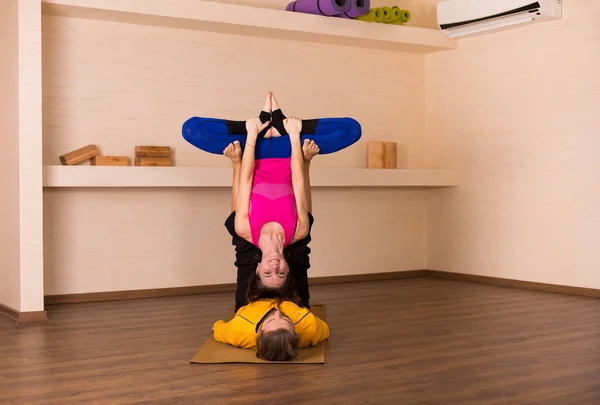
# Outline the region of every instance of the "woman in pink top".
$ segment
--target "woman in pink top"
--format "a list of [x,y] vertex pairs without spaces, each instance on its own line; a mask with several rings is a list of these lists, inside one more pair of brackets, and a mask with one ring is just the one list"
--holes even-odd
[[264,288],[278,288],[284,285],[289,273],[289,268],[283,256],[283,248],[306,237],[309,231],[309,222],[308,215],[310,195],[310,186],[306,184],[304,176],[304,159],[300,137],[302,121],[295,118],[286,118],[284,125],[290,139],[292,150],[291,158],[267,158],[256,160],[254,152],[258,135],[270,122],[263,123],[257,117],[246,120],[247,140],[242,159],[238,192],[236,200],[235,230],[238,235],[257,246],[263,253],[256,271]]

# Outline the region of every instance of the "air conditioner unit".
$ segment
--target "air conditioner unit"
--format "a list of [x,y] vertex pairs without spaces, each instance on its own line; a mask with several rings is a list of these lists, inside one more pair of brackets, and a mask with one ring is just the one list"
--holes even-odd
[[440,29],[448,38],[464,37],[485,34],[529,24],[555,20],[562,18],[562,0],[445,0],[437,4],[437,18]]

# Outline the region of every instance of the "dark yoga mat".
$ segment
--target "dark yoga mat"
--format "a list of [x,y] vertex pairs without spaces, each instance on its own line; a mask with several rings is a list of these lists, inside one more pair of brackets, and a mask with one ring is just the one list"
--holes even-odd
[[351,4],[351,0],[297,0],[288,4],[285,10],[290,11],[304,13],[331,16],[347,12],[350,8]]
[[345,18],[354,18],[365,15],[369,13],[370,7],[370,0],[350,0],[350,9],[344,13],[336,15],[336,17]]

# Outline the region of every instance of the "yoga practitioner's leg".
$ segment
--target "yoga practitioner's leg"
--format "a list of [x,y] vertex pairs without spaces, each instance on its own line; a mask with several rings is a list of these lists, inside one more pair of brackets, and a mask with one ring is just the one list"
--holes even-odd
[[224,224],[225,227],[232,238],[232,245],[235,246],[235,260],[234,265],[237,270],[235,302],[235,312],[243,306],[248,304],[246,294],[250,279],[256,270],[257,264],[260,260],[261,255],[261,251],[254,245],[238,235],[235,230],[235,210],[228,217]]
[[[230,121],[216,118],[191,117],[183,125],[182,132],[184,139],[194,146],[209,153],[220,154],[231,143],[236,140],[240,143],[243,152],[245,148],[246,137],[245,122]],[[360,139],[362,131],[359,123],[355,119],[344,117],[346,118],[325,118],[302,120],[301,139],[303,143],[305,139],[313,140],[319,144],[320,154],[330,154],[346,148]],[[291,146],[288,138],[284,136],[277,136],[281,133],[287,133],[282,123],[285,117],[274,98],[270,98],[278,108],[273,111],[273,132],[272,137],[259,137],[257,142],[255,155],[257,159],[268,158],[291,158]],[[260,120],[264,123],[267,117],[262,113]],[[265,131],[269,126],[261,131],[261,134]]]
[[[192,117],[185,121],[182,127],[182,135],[184,139],[194,146],[206,152],[214,154],[222,154],[224,149],[231,143],[235,141],[239,142],[243,151],[247,135],[246,126],[246,121],[236,121],[219,118]],[[262,124],[271,120],[271,92],[266,94],[264,106],[260,113],[259,118]],[[269,136],[271,129],[270,124],[259,133],[259,138]]]
[[305,133],[301,136],[303,141],[306,139],[313,140],[317,143],[320,149],[319,154],[331,154],[346,148],[352,145],[360,139],[362,132],[360,124],[352,118],[345,117],[343,118],[321,118],[316,120],[315,128],[309,133]]
[[[237,140],[244,151],[247,134],[229,134],[224,119],[193,117],[185,122],[182,129],[183,138],[194,146],[206,152],[220,155],[229,144]],[[361,135],[361,125],[352,118],[322,118],[315,120],[307,120],[316,123],[311,133],[301,134],[302,142],[306,139],[313,140],[319,144],[321,154],[331,154],[346,148],[360,139]],[[291,158],[291,145],[287,136],[266,138],[259,138],[256,147],[256,158]],[[303,129],[307,121],[303,120]]]
[[254,263],[254,257],[260,257],[260,252],[251,255],[249,259],[245,259],[248,253],[244,252],[237,252],[236,248],[236,260],[235,264],[237,268],[236,288],[235,299],[235,313],[242,307],[248,304],[248,300],[246,295],[249,283],[256,270],[258,262]]
[[204,151],[209,153],[221,155],[226,147],[234,141],[238,141],[243,149],[246,141],[246,134],[229,134],[225,119],[215,118],[192,117],[184,122],[182,129],[183,138],[192,145]]
[[295,246],[291,245],[288,248],[288,254],[286,260],[288,263],[290,270],[290,277],[293,277],[294,284],[296,292],[300,300],[300,305],[303,307],[310,308],[310,291],[308,277],[308,271],[310,267],[310,261],[309,254],[311,250],[308,246],[306,241],[304,244]]

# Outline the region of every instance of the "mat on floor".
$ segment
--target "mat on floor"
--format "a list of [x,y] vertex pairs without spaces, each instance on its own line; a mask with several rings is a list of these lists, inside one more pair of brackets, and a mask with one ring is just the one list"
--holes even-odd
[[[283,363],[288,364],[292,363],[301,364],[316,364],[325,363],[325,355],[328,341],[326,340],[314,346],[298,349],[299,355],[295,361],[287,362],[271,362],[256,358],[256,349],[248,349],[236,348],[230,345],[218,342],[211,335],[198,351],[191,361],[191,363],[203,364],[220,363]],[[326,321],[326,305],[322,304],[312,304],[311,311],[316,316]],[[235,315],[231,313],[223,319],[230,320]]]

